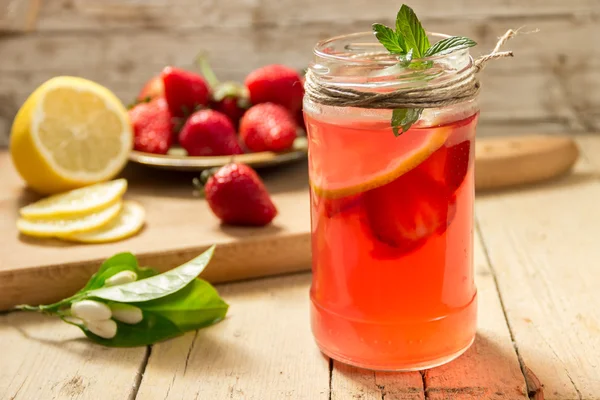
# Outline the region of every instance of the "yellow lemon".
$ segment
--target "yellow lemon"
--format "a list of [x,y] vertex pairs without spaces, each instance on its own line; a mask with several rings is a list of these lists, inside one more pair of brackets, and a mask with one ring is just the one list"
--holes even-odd
[[91,231],[106,225],[119,215],[122,208],[122,202],[118,202],[105,208],[83,216],[46,219],[32,219],[20,218],[17,222],[17,227],[20,232],[27,235],[39,237],[63,237],[72,235],[77,233]]
[[20,209],[21,216],[28,219],[39,218],[48,218],[71,217],[81,215],[85,215],[104,208],[119,201],[127,189],[127,182],[124,178],[92,185],[48,197],[26,206]]
[[117,241],[132,236],[140,231],[144,224],[145,220],[145,212],[142,206],[132,201],[125,201],[121,210],[117,217],[102,227],[86,232],[66,236],[62,239],[86,243],[101,243]]
[[125,107],[110,90],[94,82],[82,78],[62,76],[50,79],[35,90],[25,102],[15,117],[11,132],[10,149],[13,162],[18,172],[31,188],[43,194],[53,194],[109,180],[116,176],[126,164],[133,142],[132,128]]

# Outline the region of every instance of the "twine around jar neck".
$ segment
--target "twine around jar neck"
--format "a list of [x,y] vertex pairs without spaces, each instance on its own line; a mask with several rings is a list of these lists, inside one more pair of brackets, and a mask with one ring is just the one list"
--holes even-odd
[[[319,104],[338,107],[353,107],[375,109],[422,108],[436,108],[455,104],[470,100],[476,97],[480,89],[480,83],[476,75],[483,70],[489,61],[500,58],[513,56],[512,51],[500,51],[501,47],[519,32],[511,29],[500,38],[492,52],[475,60],[467,71],[457,74],[456,78],[443,82],[429,84],[423,87],[413,88],[401,88],[390,92],[382,93],[365,92],[320,81],[311,70],[307,71],[305,78],[305,88],[308,99]],[[371,56],[376,56],[381,53],[375,53]]]

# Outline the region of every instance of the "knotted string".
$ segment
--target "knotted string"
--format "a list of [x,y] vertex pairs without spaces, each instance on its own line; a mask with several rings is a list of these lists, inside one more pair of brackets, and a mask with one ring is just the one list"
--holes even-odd
[[[510,29],[500,38],[492,52],[475,60],[467,71],[457,74],[455,78],[438,83],[434,82],[422,87],[414,88],[400,88],[390,92],[382,93],[365,92],[321,81],[310,69],[306,74],[305,81],[305,88],[308,98],[314,102],[320,104],[339,107],[354,107],[376,109],[416,108],[436,108],[459,103],[470,100],[476,97],[480,89],[480,85],[477,74],[483,70],[489,61],[500,58],[513,56],[512,51],[500,51],[500,49],[508,40],[517,35],[518,31]],[[387,53],[368,53],[359,55],[375,58]]]

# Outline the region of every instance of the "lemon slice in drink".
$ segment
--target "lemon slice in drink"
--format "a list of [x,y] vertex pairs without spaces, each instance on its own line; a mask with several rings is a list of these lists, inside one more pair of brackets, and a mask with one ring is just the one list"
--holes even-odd
[[100,243],[111,242],[121,240],[134,235],[140,231],[144,224],[145,220],[145,212],[142,206],[132,201],[125,201],[121,210],[117,217],[107,224],[97,229],[64,237],[63,239],[80,242],[89,243]]
[[20,218],[17,222],[17,227],[20,232],[27,235],[39,237],[60,237],[69,236],[77,233],[90,231],[104,226],[117,217],[122,207],[122,203],[118,202],[103,209],[83,216],[48,219],[30,219]]
[[360,128],[358,123],[354,124],[358,129],[347,129],[342,126],[321,122],[311,124],[309,158],[311,166],[311,189],[320,197],[335,199],[353,195],[387,184],[416,167],[444,144],[451,130],[447,127],[423,128],[414,128],[398,137],[393,136],[391,129],[370,130]]
[[82,78],[61,76],[49,80],[34,91],[19,110],[12,126],[10,149],[13,162],[18,172],[31,188],[43,194],[53,194],[112,179],[124,167],[133,144],[133,135],[126,109],[114,94],[99,84]]
[[32,204],[26,206],[20,209],[21,216],[28,219],[39,218],[49,218],[70,217],[87,214],[104,208],[119,201],[127,189],[127,182],[124,178],[93,185],[48,197]]

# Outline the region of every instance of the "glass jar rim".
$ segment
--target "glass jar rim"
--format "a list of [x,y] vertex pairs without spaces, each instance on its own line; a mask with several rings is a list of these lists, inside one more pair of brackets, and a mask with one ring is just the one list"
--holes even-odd
[[[317,42],[313,49],[313,53],[318,57],[330,61],[351,63],[364,64],[379,64],[382,66],[390,66],[396,64],[398,61],[395,55],[391,54],[387,54],[388,57],[383,59],[365,58],[361,58],[329,53],[323,51],[324,48],[333,43],[354,38],[367,37],[375,37],[373,31],[364,31],[334,36]],[[465,49],[443,55],[436,55],[419,58],[418,61],[434,61],[443,59],[450,56],[455,56],[458,54],[468,54],[469,49]],[[451,37],[451,35],[434,32],[426,31],[428,36],[441,39],[445,39]],[[377,42],[371,43],[359,43],[361,44],[385,49],[381,44]]]

